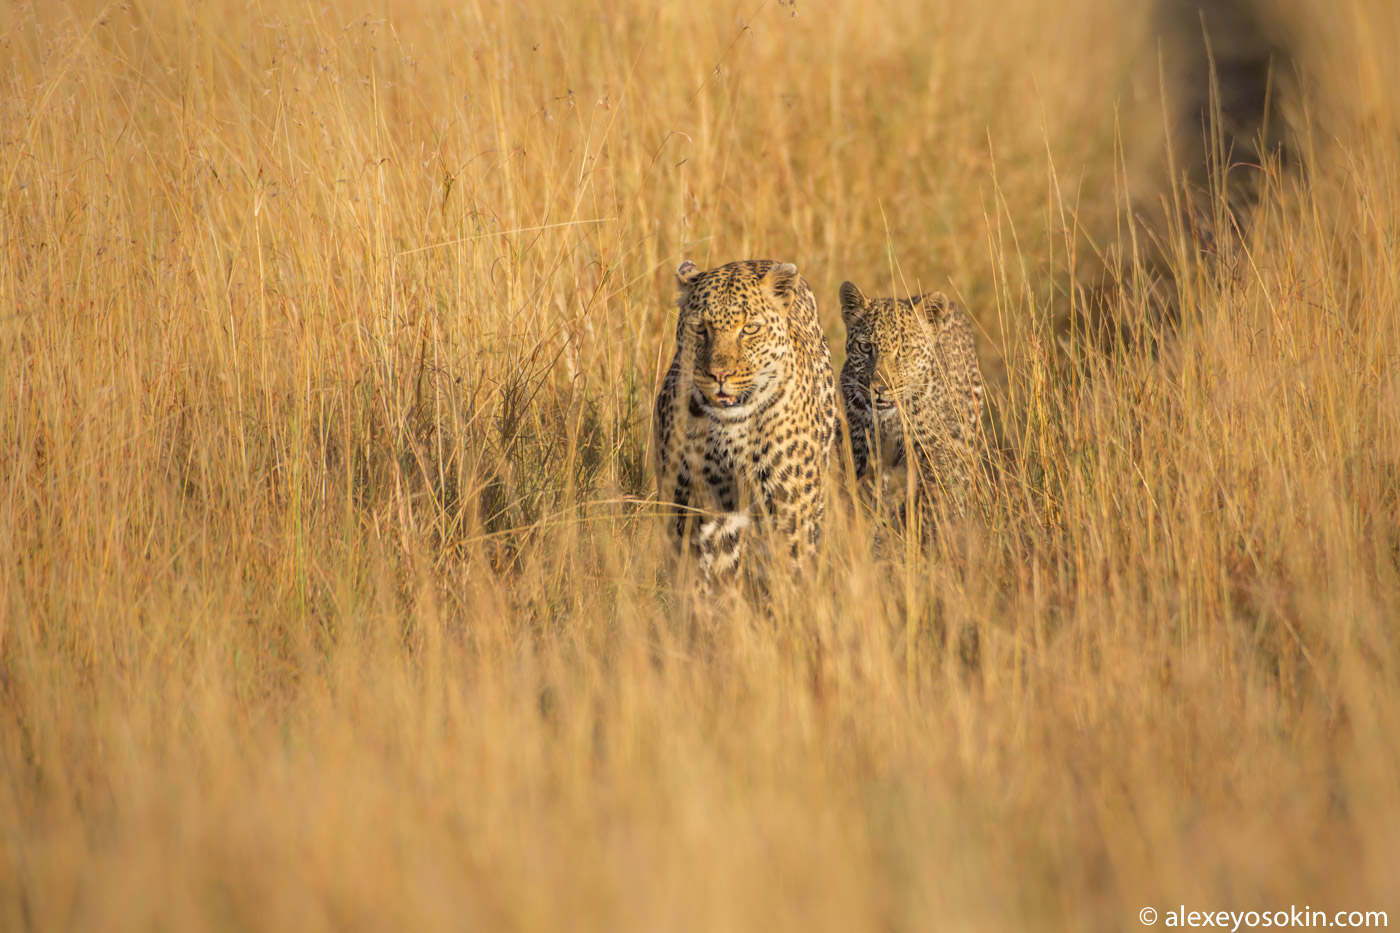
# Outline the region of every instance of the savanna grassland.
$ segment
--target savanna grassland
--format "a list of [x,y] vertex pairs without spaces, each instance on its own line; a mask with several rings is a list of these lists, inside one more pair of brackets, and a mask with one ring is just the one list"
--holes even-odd
[[[48,0],[0,5],[0,929],[13,930],[1100,930],[1139,929],[1139,908],[1387,910],[1400,923],[1400,9],[1383,0],[1291,0],[1276,13],[1296,39],[1297,92],[1286,104],[1297,159],[1265,167],[1256,211],[1236,219],[1203,198],[1219,237],[1185,223],[1181,165],[1164,155],[1175,117],[1147,4],[1097,0],[738,2]],[[674,344],[674,268],[687,257],[706,267],[742,257],[795,261],[813,286],[838,366],[845,353],[836,287],[850,277],[872,295],[943,289],[970,308],[989,385],[992,450],[971,518],[926,554],[892,540],[837,492],[815,577],[717,617],[673,585],[649,467],[651,395]]]

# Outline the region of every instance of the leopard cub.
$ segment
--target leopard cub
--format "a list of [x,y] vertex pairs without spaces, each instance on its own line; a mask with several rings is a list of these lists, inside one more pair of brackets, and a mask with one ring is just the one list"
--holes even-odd
[[926,526],[939,508],[955,516],[964,512],[982,444],[983,385],[971,322],[964,309],[939,292],[906,299],[868,298],[849,280],[840,287],[841,312],[847,333],[847,357],[840,378],[856,477],[871,476],[890,493],[906,523],[912,518],[910,503],[915,502]]

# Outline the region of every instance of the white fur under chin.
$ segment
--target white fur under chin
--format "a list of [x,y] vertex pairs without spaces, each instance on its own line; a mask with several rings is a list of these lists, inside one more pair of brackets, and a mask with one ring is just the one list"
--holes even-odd
[[887,408],[881,408],[872,406],[871,410],[875,413],[877,419],[883,425],[891,427],[902,424],[902,419],[900,409],[897,405]]
[[712,404],[703,393],[699,393],[700,403],[702,410],[711,417],[719,421],[730,422],[742,421],[750,415],[758,403],[758,396],[756,395],[744,403],[731,406],[721,406]]

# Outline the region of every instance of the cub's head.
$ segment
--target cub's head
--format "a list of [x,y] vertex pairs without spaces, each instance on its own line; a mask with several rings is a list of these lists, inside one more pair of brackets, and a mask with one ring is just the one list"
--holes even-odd
[[691,262],[684,262],[677,271],[679,298],[678,344],[694,350],[694,382],[709,407],[735,416],[741,413],[768,388],[775,384],[792,346],[788,329],[790,308],[800,289],[805,287],[794,264],[761,260],[734,262],[703,272]]
[[879,415],[893,415],[897,404],[908,398],[908,393],[926,379],[935,356],[935,330],[952,305],[942,293],[917,296],[911,299],[867,298],[854,283],[847,281],[840,288],[841,313],[847,332],[847,358],[842,371],[842,384],[847,397],[862,407],[873,406]]

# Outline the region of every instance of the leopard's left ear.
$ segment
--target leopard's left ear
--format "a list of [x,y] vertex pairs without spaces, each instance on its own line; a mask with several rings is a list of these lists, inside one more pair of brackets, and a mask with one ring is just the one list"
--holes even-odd
[[791,263],[779,263],[774,265],[768,270],[763,279],[764,286],[769,293],[782,307],[786,308],[790,306],[797,293],[801,280],[796,266]]
[[868,302],[861,290],[852,281],[845,281],[840,288],[841,314],[844,322],[849,326],[856,319],[864,316]]
[[936,292],[928,294],[921,295],[914,299],[914,303],[923,313],[930,323],[937,323],[947,312],[952,303],[943,292]]

